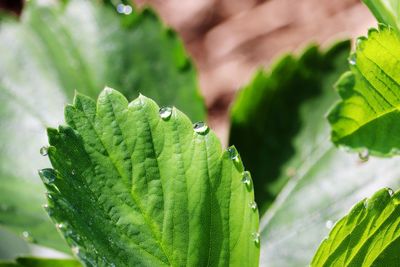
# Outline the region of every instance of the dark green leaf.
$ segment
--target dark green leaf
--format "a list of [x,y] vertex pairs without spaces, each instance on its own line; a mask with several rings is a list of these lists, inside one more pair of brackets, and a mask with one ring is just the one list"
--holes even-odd
[[[249,85],[241,90],[232,108],[231,116],[232,120],[230,143],[236,145],[241,152],[242,159],[247,167],[252,171],[255,184],[255,196],[263,211],[267,207],[302,163],[301,159],[311,152],[314,146],[321,142],[321,136],[310,134],[307,138],[307,146],[298,147],[293,141],[300,131],[304,130],[304,102],[309,102],[319,98],[322,93],[333,91],[332,86],[334,82],[345,69],[347,65],[346,60],[349,50],[349,42],[342,42],[322,54],[316,46],[309,47],[299,58],[289,55],[281,59],[269,72],[260,71]],[[326,109],[319,109],[306,115],[311,119],[318,120],[324,116]],[[307,127],[315,127],[315,133],[323,126],[317,125]]]

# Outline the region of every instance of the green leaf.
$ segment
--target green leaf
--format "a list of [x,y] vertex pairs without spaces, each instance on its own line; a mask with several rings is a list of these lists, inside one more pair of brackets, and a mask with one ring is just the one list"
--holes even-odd
[[368,7],[374,15],[379,22],[389,25],[395,29],[399,32],[400,30],[400,2],[397,0],[363,0],[363,1]]
[[328,238],[323,241],[318,250],[310,266],[397,266],[400,261],[400,255],[398,251],[400,244],[400,191],[393,195],[391,189],[382,189],[373,195],[370,199],[364,200],[355,205],[349,213],[337,223],[330,233]]
[[117,91],[107,88],[99,96],[97,103],[85,96],[77,95],[72,106],[67,106],[65,113],[67,126],[60,126],[58,130],[48,129],[50,146],[48,153],[54,169],[43,169],[40,174],[48,190],[49,212],[70,244],[84,263],[90,266],[106,265],[119,266],[238,266],[244,262],[249,266],[257,266],[259,254],[258,225],[257,207],[252,207],[253,197],[251,178],[244,168],[234,146],[223,152],[218,138],[203,123],[193,125],[186,116],[175,108],[160,110],[156,103],[142,95],[130,103]]
[[[400,188],[400,158],[390,159],[372,158],[360,160],[358,155],[347,153],[336,148],[330,141],[330,126],[325,117],[326,112],[338,98],[337,93],[332,89],[332,85],[339,75],[333,71],[331,75],[326,75],[324,81],[325,85],[321,90],[320,94],[310,99],[304,100],[299,109],[299,131],[292,137],[293,155],[282,167],[282,175],[277,179],[284,179],[290,173],[292,177],[281,191],[273,204],[263,216],[260,223],[261,249],[260,265],[274,267],[289,266],[308,266],[312,259],[322,239],[328,234],[333,223],[345,215],[351,207],[361,199],[369,196],[378,189],[383,187]],[[342,54],[338,53],[331,64],[338,70],[346,66],[346,54],[344,50]],[[281,122],[280,118],[269,117],[277,126]],[[276,99],[272,98],[270,102],[280,101],[283,96],[277,95]]]
[[[321,142],[321,136],[310,136],[306,141],[309,146],[303,146],[299,150],[292,141],[303,128],[302,115],[304,102],[316,100],[324,91],[331,91],[332,85],[345,70],[347,66],[346,59],[350,49],[350,43],[346,41],[338,44],[325,52],[320,52],[317,46],[310,46],[299,58],[289,55],[284,57],[269,71],[261,71],[257,73],[252,82],[241,90],[234,103],[231,112],[231,128],[230,143],[238,147],[245,165],[252,171],[255,184],[255,192],[256,200],[262,210],[266,209],[294,173],[297,166],[301,164],[301,159],[312,151],[313,145]],[[320,119],[327,110],[323,109],[307,114],[310,118]],[[297,152],[297,159],[288,167],[286,163],[292,159]],[[318,130],[320,126],[310,126]]]
[[398,108],[400,104],[400,74],[399,70],[400,50],[400,42],[399,35],[390,28],[382,26],[379,31],[371,29],[368,35],[368,39],[364,38],[359,39],[356,51],[350,58],[351,71],[343,75],[337,85],[342,101],[337,104],[330,113],[328,118],[332,126],[332,140],[337,145],[345,146],[358,151],[363,151],[366,147],[372,155],[388,156],[399,153],[400,145],[399,127],[400,113]]
[[[0,79],[0,181],[0,226],[13,230],[20,236],[25,230],[31,235],[31,240],[43,245],[65,251],[69,250],[41,206],[45,202],[44,189],[37,175],[37,169],[46,166],[47,160],[39,155],[39,148],[47,143],[44,131],[47,125],[57,125],[62,121],[63,115],[59,107],[72,99],[75,89],[95,97],[105,85],[118,86],[128,98],[136,97],[139,90],[155,99],[162,105],[175,105],[183,110],[194,119],[201,120],[204,116],[203,102],[198,96],[196,74],[183,49],[182,43],[169,29],[165,28],[151,11],[146,10],[141,13],[133,12],[130,16],[120,15],[112,8],[93,1],[76,1],[64,4],[58,4],[44,7],[39,5],[34,1],[27,1],[23,15],[18,22],[10,19],[2,22],[0,29]],[[130,26],[124,28],[120,18],[131,19]]]
[[1,262],[0,260],[0,267],[53,267],[55,266],[60,267],[79,267],[83,266],[76,260],[72,259],[47,259],[43,258],[23,257],[19,257],[13,262]]

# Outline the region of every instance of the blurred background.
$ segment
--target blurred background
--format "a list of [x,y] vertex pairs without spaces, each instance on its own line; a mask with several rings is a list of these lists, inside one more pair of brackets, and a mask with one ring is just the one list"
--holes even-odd
[[[134,0],[133,3],[139,7],[147,5],[154,8],[166,24],[178,32],[195,64],[199,73],[200,88],[208,109],[208,122],[213,130],[215,130],[225,145],[227,144],[229,126],[228,114],[229,106],[233,99],[236,91],[250,80],[252,75],[257,68],[267,66],[284,53],[289,52],[299,52],[312,41],[325,47],[331,45],[335,40],[355,37],[366,34],[366,29],[376,24],[372,15],[364,5],[358,0],[343,0],[339,1],[321,0],[188,0]],[[23,0],[0,0],[0,8],[4,10],[10,10],[17,15],[21,14],[23,6]]]

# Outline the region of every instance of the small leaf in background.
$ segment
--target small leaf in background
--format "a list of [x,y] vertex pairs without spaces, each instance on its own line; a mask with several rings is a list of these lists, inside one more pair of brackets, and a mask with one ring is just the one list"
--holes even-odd
[[362,0],[368,7],[379,22],[384,24],[389,25],[394,28],[397,32],[400,32],[400,2],[397,0]]
[[367,149],[370,154],[384,156],[399,154],[400,148],[400,113],[399,109],[400,99],[400,70],[399,66],[400,54],[400,42],[399,35],[389,27],[381,26],[379,30],[371,29],[368,34],[368,38],[358,38],[356,52],[349,57],[351,72],[345,73],[338,82],[337,87],[342,100],[334,108],[330,113],[328,118],[332,126],[332,139],[335,144],[348,147],[361,153]]
[[[204,103],[198,95],[196,73],[183,48],[182,42],[150,11],[136,12],[134,9],[130,15],[118,14],[114,7],[94,1],[71,0],[64,3],[59,3],[42,6],[35,1],[27,1],[23,14],[19,21],[9,19],[2,22],[0,29],[0,79],[0,178],[0,226],[14,231],[19,236],[26,232],[31,236],[28,240],[66,252],[69,250],[44,211],[42,206],[45,201],[44,189],[37,176],[37,169],[46,166],[48,160],[39,154],[40,147],[46,144],[46,136],[43,130],[49,125],[58,125],[62,120],[62,107],[73,97],[74,89],[95,97],[105,85],[116,86],[123,89],[123,93],[131,99],[137,96],[140,91],[153,98],[163,105],[175,105],[183,110],[195,120],[204,120]],[[128,18],[130,26],[123,26]],[[0,246],[7,246],[0,239]]]
[[156,103],[142,95],[130,103],[119,93],[107,87],[99,96],[97,103],[86,96],[77,95],[73,105],[67,107],[65,111],[67,126],[60,126],[58,130],[48,129],[50,147],[48,153],[54,169],[42,169],[40,174],[48,190],[49,213],[78,257],[88,266],[241,266],[258,266],[259,251],[258,212],[254,205],[251,175],[246,171],[235,148],[231,147],[226,151],[222,151],[221,144],[213,132],[202,122],[192,124],[185,115],[175,108],[160,108]]
[[[238,147],[245,165],[252,171],[255,187],[255,196],[261,210],[265,210],[275,198],[287,181],[296,174],[296,170],[302,163],[302,158],[311,153],[314,146],[323,141],[324,135],[318,135],[310,134],[306,140],[307,146],[296,147],[293,141],[304,126],[302,115],[302,105],[307,101],[311,101],[327,91],[333,91],[332,86],[341,73],[347,69],[347,63],[345,59],[349,53],[350,43],[346,41],[339,44],[328,51],[322,52],[315,46],[310,46],[299,58],[289,55],[283,58],[269,71],[262,71],[258,72],[251,83],[240,91],[233,105],[231,112],[231,125],[230,143]],[[318,121],[325,116],[326,109],[318,109],[306,115]],[[317,133],[322,125],[316,123],[312,126]]]
[[336,223],[328,237],[321,244],[310,266],[398,266],[400,259],[399,249],[400,243],[400,193],[398,192],[392,196],[393,192],[391,189],[382,189],[376,193],[369,199],[359,202],[346,216]]
[[79,267],[83,266],[76,260],[72,259],[47,259],[43,258],[23,257],[19,257],[13,262],[0,261],[0,267]]

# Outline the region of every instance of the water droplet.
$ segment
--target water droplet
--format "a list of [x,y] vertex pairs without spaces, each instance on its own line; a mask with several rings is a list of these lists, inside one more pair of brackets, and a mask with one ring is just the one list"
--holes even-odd
[[356,54],[352,53],[354,54],[351,54],[348,60],[350,65],[356,65]]
[[56,224],[57,229],[60,229],[61,230],[65,228],[65,225],[62,223],[58,223],[60,224]]
[[132,8],[130,5],[125,5],[124,12],[125,15],[127,15],[131,14],[133,9]]
[[193,127],[194,131],[199,134],[203,134],[207,133],[209,129],[207,125],[203,122],[200,121],[200,122],[195,123]]
[[33,243],[34,241],[35,243],[35,241],[31,234],[27,231],[23,231],[22,233],[22,237],[25,241]]
[[364,149],[358,153],[358,156],[361,161],[364,162],[368,161],[369,157],[369,153],[368,149]]
[[260,241],[260,234],[258,232],[254,232],[253,234],[252,232],[252,238],[253,242],[257,245],[259,245]]
[[172,108],[167,106],[168,107],[163,107],[159,109],[159,113],[160,117],[164,120],[166,120],[170,118],[172,114]]
[[333,221],[331,220],[327,220],[325,224],[326,228],[330,230],[333,226]]
[[239,161],[239,155],[236,149],[234,149],[236,148],[232,146],[227,149],[229,154],[230,158],[235,161]]
[[124,12],[125,5],[123,4],[118,4],[117,7],[117,12],[123,14],[121,13],[125,13]]
[[78,246],[72,246],[72,248],[71,248],[73,253],[76,255],[77,255],[81,252],[80,251]]
[[253,201],[252,202],[251,201],[249,205],[252,210],[255,211],[257,210],[257,203]]
[[48,147],[46,146],[44,146],[40,148],[40,154],[43,156],[47,156],[48,154]]
[[56,174],[54,170],[50,168],[44,168],[46,169],[39,170],[39,175],[44,183],[49,185],[53,183],[55,183],[54,182],[56,178]]
[[242,181],[241,179],[242,183],[243,183],[247,186],[246,187],[250,188],[251,186],[251,176],[250,172],[246,171],[245,170],[242,174]]
[[76,173],[74,168],[71,172],[72,175],[75,175]]
[[296,174],[296,169],[292,167],[288,167],[290,168],[287,168],[286,173],[287,176],[290,177],[294,177]]
[[394,192],[391,188],[387,188],[387,192],[388,192],[390,196],[393,196]]

